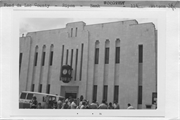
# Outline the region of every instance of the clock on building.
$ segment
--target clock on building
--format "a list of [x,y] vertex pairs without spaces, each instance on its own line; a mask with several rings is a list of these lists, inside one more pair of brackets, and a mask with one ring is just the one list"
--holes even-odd
[[72,74],[72,67],[69,65],[64,65],[62,66],[61,75],[61,80],[65,83],[69,83],[71,81],[72,77],[71,78]]

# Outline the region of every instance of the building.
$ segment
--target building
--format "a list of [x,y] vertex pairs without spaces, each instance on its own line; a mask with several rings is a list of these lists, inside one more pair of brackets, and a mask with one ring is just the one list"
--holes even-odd
[[[83,22],[75,22],[66,24],[66,28],[33,32],[28,33],[26,36],[20,37],[20,61],[19,65],[20,69],[20,92],[25,90],[28,91],[35,91],[47,93],[58,94],[67,97],[71,96],[75,98],[83,95],[85,99],[89,100],[91,102],[94,98],[100,103],[104,98],[108,103],[116,101],[120,104],[120,108],[127,108],[127,104],[130,103],[136,108],[146,108],[146,105],[153,103],[153,99],[157,96],[157,37],[157,31],[153,23],[146,23],[140,24],[135,20],[128,20],[126,21],[122,21],[91,25],[87,25]],[[68,83],[63,82],[61,78],[61,69],[63,65],[68,65],[72,67],[72,80]]]

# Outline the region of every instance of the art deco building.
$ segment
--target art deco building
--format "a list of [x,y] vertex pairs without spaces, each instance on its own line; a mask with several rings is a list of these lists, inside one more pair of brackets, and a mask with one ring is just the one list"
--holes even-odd
[[[71,96],[75,98],[83,95],[85,99],[89,100],[91,102],[94,98],[100,103],[104,98],[108,103],[111,102],[118,101],[121,108],[127,108],[127,104],[130,103],[136,108],[146,108],[146,104],[152,104],[154,98],[157,94],[157,31],[153,23],[146,23],[140,24],[135,20],[129,20],[127,21],[122,21],[98,24],[87,25],[83,22],[75,22],[66,24],[66,28],[55,29],[35,32],[29,32],[26,36],[20,37],[20,64],[19,62],[20,70],[20,91],[32,91],[55,94],[67,97]],[[69,73],[72,78],[65,82],[61,75],[68,74]],[[65,71],[61,68],[66,65],[70,67],[72,71]]]

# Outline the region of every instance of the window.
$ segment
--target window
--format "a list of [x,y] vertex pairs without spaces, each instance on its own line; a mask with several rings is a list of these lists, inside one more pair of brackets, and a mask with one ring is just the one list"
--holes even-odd
[[35,59],[34,66],[37,66],[38,52],[36,52],[35,55]]
[[34,62],[34,66],[37,66],[38,52],[38,46],[36,46],[35,51]]
[[77,69],[78,57],[78,49],[76,49],[76,57],[75,70],[75,75],[74,80],[76,80]]
[[83,57],[83,52],[84,44],[81,44],[81,56],[80,69],[80,79],[81,81],[82,73],[82,69]]
[[139,63],[143,63],[143,45],[139,45]]
[[42,84],[39,84],[39,92],[42,92]]
[[51,51],[50,54],[50,66],[52,66],[53,62],[53,51]]
[[99,48],[95,48],[95,64],[98,64],[99,58]]
[[67,49],[66,56],[66,64],[68,64],[68,55],[69,51]]
[[103,94],[103,100],[107,101],[108,88],[108,86],[106,85],[104,85]]
[[71,64],[70,64],[72,67],[73,59],[73,49],[71,49]]
[[32,93],[28,93],[27,99],[30,100],[33,98],[33,94]]
[[20,53],[19,60],[19,72],[21,70],[21,66],[23,53]]
[[[61,68],[59,69],[62,69],[63,62],[64,54],[64,45],[62,45],[62,50],[61,63]],[[60,72],[60,81],[61,79],[61,70]]]
[[50,84],[48,84],[47,87],[47,91],[46,91],[49,95],[50,91]]
[[97,98],[97,85],[94,85],[93,88],[93,100],[95,100],[96,102]]
[[105,48],[105,64],[109,64],[109,48]]
[[32,93],[34,90],[34,88],[35,84],[32,84],[31,89]]
[[25,99],[27,94],[28,93],[21,93],[21,94],[20,98],[23,99]]
[[116,55],[115,61],[116,59],[115,63],[120,63],[120,47],[116,47],[116,54],[115,57]]
[[75,35],[77,38],[77,29],[79,28],[76,28],[76,32]]
[[73,28],[71,28],[71,38],[73,35]]
[[119,86],[115,85],[114,88],[114,102],[118,102],[119,89]]
[[44,66],[45,60],[45,54],[47,53],[43,52],[42,59],[42,66]]
[[142,86],[139,86],[138,89],[138,104],[142,104]]

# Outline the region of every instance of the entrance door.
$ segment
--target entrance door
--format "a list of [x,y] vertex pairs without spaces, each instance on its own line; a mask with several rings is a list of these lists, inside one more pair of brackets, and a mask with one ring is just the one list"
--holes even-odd
[[76,99],[77,97],[77,93],[66,93],[65,96],[65,98],[71,98]]

